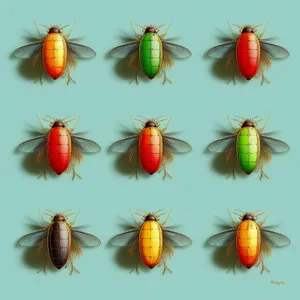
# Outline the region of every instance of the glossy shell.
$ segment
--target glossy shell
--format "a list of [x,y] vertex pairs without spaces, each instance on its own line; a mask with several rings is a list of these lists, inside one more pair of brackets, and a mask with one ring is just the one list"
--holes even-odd
[[237,41],[236,50],[236,54],[237,64],[240,72],[242,76],[244,76],[248,81],[256,75],[259,68],[260,62],[260,45],[259,41],[257,37],[254,33],[242,33]]
[[44,67],[49,76],[55,79],[59,78],[64,72],[66,67],[67,53],[67,47],[65,39],[63,35],[59,33],[49,33],[45,38],[43,44],[42,52],[43,60]]
[[247,174],[251,174],[256,167],[258,163],[260,154],[260,138],[258,133],[256,129],[252,127],[246,127],[241,128],[239,132],[238,132],[236,145],[239,164],[242,170]]
[[163,55],[162,47],[162,43],[160,38],[158,34],[154,33],[146,33],[142,38],[140,42],[139,51],[140,62],[142,69],[144,73],[148,78],[153,79],[158,73],[160,68]]
[[147,127],[143,129],[140,135],[138,148],[139,150],[139,154],[140,162],[144,170],[151,175],[159,170],[162,162],[163,152],[163,145],[162,136],[158,128],[154,127]]
[[59,175],[66,171],[68,169],[71,159],[71,140],[70,135],[67,129],[62,127],[55,127],[50,130],[48,135],[47,144],[47,156],[49,164],[53,172],[57,173]]
[[248,268],[251,268],[257,261],[259,257],[260,253],[261,242],[260,229],[256,222],[250,220],[246,220],[241,222],[238,228],[236,236],[236,245],[239,259],[242,264]]
[[61,269],[67,262],[69,258],[71,251],[71,233],[69,228],[66,223],[61,221],[57,221],[52,223],[49,228],[48,233],[47,241],[48,245],[48,249],[50,258],[53,264],[57,269]]
[[162,254],[163,246],[163,239],[161,226],[155,221],[145,221],[141,227],[139,235],[139,245],[140,255],[145,265],[149,267],[149,268],[153,268],[160,262]]

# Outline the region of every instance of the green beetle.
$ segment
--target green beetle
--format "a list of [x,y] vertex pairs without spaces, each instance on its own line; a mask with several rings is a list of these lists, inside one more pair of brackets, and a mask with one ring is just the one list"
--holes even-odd
[[242,171],[249,175],[254,171],[260,171],[260,180],[264,175],[267,179],[268,177],[263,170],[264,164],[270,162],[272,157],[270,153],[276,153],[289,151],[289,146],[284,142],[270,137],[263,133],[267,123],[260,129],[256,128],[260,120],[256,121],[256,117],[252,119],[248,119],[234,120],[239,122],[240,128],[235,128],[229,119],[228,119],[235,134],[224,137],[209,144],[208,151],[220,153],[222,152],[226,153],[226,162],[232,164],[233,168],[233,179],[236,179],[235,175],[235,171]]
[[129,67],[134,68],[136,72],[135,80],[138,85],[138,76],[143,75],[151,79],[152,79],[163,74],[164,76],[163,84],[167,82],[172,83],[166,76],[166,70],[174,65],[173,59],[183,59],[191,56],[191,51],[182,46],[170,42],[164,39],[170,26],[170,24],[163,35],[159,35],[158,33],[161,26],[149,25],[143,27],[139,25],[142,29],[143,34],[139,35],[131,24],[137,38],[114,48],[108,53],[111,57],[129,60]]

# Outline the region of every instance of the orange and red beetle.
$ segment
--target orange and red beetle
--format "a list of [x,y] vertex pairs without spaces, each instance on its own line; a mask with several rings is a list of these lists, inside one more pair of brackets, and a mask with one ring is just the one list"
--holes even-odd
[[264,213],[258,213],[259,211],[252,213],[248,212],[244,213],[242,211],[236,210],[235,214],[239,215],[240,222],[235,222],[229,213],[232,222],[234,226],[231,226],[226,230],[216,234],[209,238],[207,242],[213,246],[220,246],[227,247],[227,255],[234,255],[234,260],[232,270],[235,275],[236,272],[235,267],[238,263],[249,269],[256,264],[257,268],[261,263],[261,275],[264,270],[269,271],[264,264],[264,257],[270,255],[272,251],[271,247],[282,247],[290,244],[290,240],[284,235],[270,230],[271,226],[263,226],[266,220],[266,216],[262,222],[257,222],[257,217]]
[[95,142],[73,134],[73,132],[79,120],[77,119],[76,123],[72,129],[66,129],[68,123],[72,121],[72,119],[68,120],[68,117],[63,119],[55,119],[49,116],[52,120],[44,120],[50,122],[50,130],[44,127],[40,119],[39,120],[45,134],[35,137],[20,144],[17,149],[22,152],[31,153],[37,153],[37,162],[39,163],[42,159],[45,161],[44,174],[45,181],[47,179],[46,172],[47,167],[52,171],[60,175],[65,172],[73,171],[72,181],[76,177],[82,178],[75,172],[75,165],[83,160],[82,153],[88,153],[97,152],[101,150],[100,146]]
[[40,38],[15,50],[14,55],[20,58],[33,59],[33,66],[40,68],[40,76],[39,80],[42,85],[43,68],[49,76],[55,80],[64,74],[67,75],[67,85],[71,81],[77,83],[70,77],[70,68],[75,68],[77,64],[76,58],[85,59],[94,57],[96,54],[94,50],[86,46],[74,42],[68,39],[72,32],[74,25],[69,33],[63,36],[63,29],[69,25],[64,26],[54,25],[48,26],[40,25],[47,28],[47,35],[42,34],[36,24],[35,24],[40,36]]
[[233,82],[235,85],[235,79],[236,71],[238,70],[242,76],[249,80],[255,77],[262,76],[261,85],[265,80],[270,83],[264,76],[264,70],[272,64],[271,58],[278,59],[288,57],[289,53],[285,48],[268,42],[262,39],[266,29],[266,27],[260,35],[255,33],[257,29],[260,25],[252,26],[254,25],[236,25],[240,30],[240,34],[236,34],[228,23],[235,40],[230,40],[214,47],[209,50],[207,54],[213,58],[221,58],[226,60],[226,67],[232,72]]
[[116,142],[111,145],[110,150],[114,152],[125,152],[129,154],[129,163],[136,163],[137,168],[135,174],[137,180],[138,178],[138,168],[142,169],[146,172],[151,175],[158,171],[159,173],[162,167],[164,171],[163,180],[168,176],[171,178],[166,169],[166,164],[173,161],[173,153],[182,153],[191,151],[192,147],[186,142],[164,134],[167,129],[170,119],[165,128],[159,129],[160,124],[164,119],[159,118],[153,119],[149,119],[137,120],[142,122],[143,127],[142,129],[138,129],[133,122],[136,132],[130,136]]

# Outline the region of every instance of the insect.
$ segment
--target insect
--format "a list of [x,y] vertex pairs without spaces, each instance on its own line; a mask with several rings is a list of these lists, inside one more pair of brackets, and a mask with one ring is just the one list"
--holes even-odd
[[233,226],[225,231],[218,233],[209,238],[208,243],[213,246],[222,246],[227,247],[227,255],[234,255],[234,261],[232,271],[236,273],[235,267],[237,264],[242,265],[249,269],[256,264],[257,268],[261,263],[261,274],[265,271],[270,272],[264,264],[264,260],[265,256],[270,256],[272,251],[271,247],[282,247],[290,244],[290,240],[285,235],[269,230],[270,226],[263,226],[266,220],[267,214],[261,223],[256,221],[259,215],[264,214],[257,211],[252,213],[248,212],[244,213],[238,210],[233,213],[239,216],[239,222],[234,221],[230,213],[229,213]]
[[74,70],[77,65],[77,59],[87,59],[96,56],[95,50],[81,44],[76,43],[69,38],[72,32],[74,25],[68,34],[64,35],[62,30],[69,25],[62,26],[58,25],[52,25],[48,26],[40,25],[47,28],[47,35],[41,33],[36,23],[35,26],[39,33],[40,38],[15,50],[14,55],[19,58],[32,59],[33,63],[33,67],[40,69],[40,75],[38,81],[43,85],[43,81],[42,79],[44,70],[51,78],[55,80],[63,75],[67,75],[67,85],[71,80],[74,84],[75,82],[70,75],[70,70],[72,67]]
[[239,123],[240,128],[235,128],[229,119],[228,119],[234,132],[234,134],[229,135],[213,142],[208,147],[208,151],[220,153],[222,152],[226,153],[226,163],[230,162],[233,166],[233,179],[236,179],[235,175],[235,171],[243,171],[248,175],[255,171],[260,171],[260,180],[264,175],[267,179],[268,177],[263,170],[264,164],[270,162],[272,157],[270,153],[276,153],[289,151],[289,146],[284,142],[270,137],[263,133],[268,121],[266,123],[263,127],[259,129],[257,128],[258,124],[261,120],[256,120],[258,117],[251,119],[247,119],[241,118],[241,120],[233,119]]
[[161,171],[161,167],[164,171],[163,180],[168,176],[172,178],[168,173],[166,169],[167,163],[171,163],[174,159],[172,153],[182,153],[191,151],[192,147],[186,142],[164,134],[168,126],[171,119],[170,118],[165,128],[159,130],[160,122],[166,120],[159,117],[155,119],[138,119],[136,120],[142,122],[143,129],[137,128],[133,120],[132,121],[136,131],[135,133],[128,137],[120,140],[111,145],[110,150],[114,152],[125,152],[129,154],[129,162],[136,164],[135,176],[138,181],[138,170],[142,169],[151,175]]
[[[190,238],[180,233],[170,230],[165,227],[171,211],[168,214],[167,218],[163,223],[159,223],[160,217],[166,213],[157,214],[163,210],[152,213],[150,213],[138,210],[135,214],[136,214],[142,217],[143,222],[139,223],[134,219],[137,226],[130,230],[117,235],[111,239],[111,244],[115,246],[125,246],[129,247],[129,255],[134,256],[137,250],[139,253],[136,263],[136,271],[139,275],[138,267],[140,262],[151,269],[158,265],[159,266],[163,266],[163,275],[166,271],[173,272],[166,266],[166,260],[171,257],[174,253],[173,247],[184,247],[190,245],[192,242]],[[143,215],[139,212],[145,213]]]
[[39,118],[38,119],[44,131],[45,132],[40,135],[24,142],[19,145],[17,149],[22,152],[31,153],[37,153],[37,160],[38,164],[42,160],[45,162],[44,171],[43,170],[44,179],[47,180],[46,171],[49,169],[60,176],[62,173],[72,171],[73,175],[72,180],[76,177],[81,178],[75,170],[75,165],[81,162],[83,158],[82,153],[93,153],[101,150],[100,146],[95,142],[85,138],[72,134],[79,120],[77,120],[73,128],[67,129],[68,123],[74,120],[67,117],[63,119],[55,119],[49,116],[45,121],[49,122],[50,129],[45,128]]
[[50,222],[45,221],[41,213],[40,214],[45,226],[39,230],[25,235],[18,242],[19,245],[30,247],[38,247],[38,256],[44,256],[44,264],[42,269],[46,275],[46,266],[49,259],[55,268],[59,269],[70,266],[71,267],[70,276],[74,271],[79,273],[73,264],[73,257],[82,255],[82,251],[81,247],[95,247],[100,245],[100,240],[94,235],[81,231],[79,227],[72,227],[77,218],[78,214],[72,222],[68,223],[68,217],[74,213],[65,214],[67,212],[56,214],[49,210],[44,214],[50,217]]
[[191,52],[187,48],[170,42],[169,39],[164,39],[170,26],[169,24],[164,34],[159,35],[159,28],[163,26],[147,25],[145,26],[135,25],[142,28],[142,34],[138,34],[132,24],[131,25],[136,37],[136,38],[111,50],[109,54],[112,57],[122,59],[129,59],[129,67],[134,68],[136,72],[135,80],[138,85],[138,76],[141,75],[146,77],[152,79],[163,74],[164,77],[163,84],[167,82],[172,83],[166,76],[166,70],[172,67],[174,63],[173,59],[183,59],[191,56]]
[[257,28],[262,25],[242,25],[244,26],[236,25],[240,30],[240,34],[236,34],[228,23],[228,25],[234,37],[235,38],[212,48],[208,51],[208,56],[215,58],[221,58],[226,60],[226,66],[232,74],[233,83],[235,84],[235,78],[237,69],[243,77],[249,80],[255,77],[261,77],[261,84],[265,82],[270,83],[264,75],[265,69],[271,66],[273,58],[278,59],[289,57],[289,53],[285,48],[268,42],[262,38],[264,35],[267,25],[261,34],[256,34]]

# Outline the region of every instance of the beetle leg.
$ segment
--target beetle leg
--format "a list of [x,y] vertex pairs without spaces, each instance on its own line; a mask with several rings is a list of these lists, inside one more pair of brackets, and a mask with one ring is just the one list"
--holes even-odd
[[135,174],[133,174],[129,177],[130,179],[134,177],[137,179],[135,180],[139,180],[138,172],[138,168],[136,168],[135,172],[133,173]]
[[237,273],[236,269],[237,261],[237,257],[235,257],[233,263],[232,268],[231,268],[227,271],[230,272],[232,271],[235,276]]
[[240,130],[236,128],[235,128],[232,123],[229,117],[227,115],[227,118],[230,124],[232,129],[233,129],[233,131],[237,132]]
[[270,270],[265,266],[263,259],[261,261],[262,267],[261,268],[261,272],[259,273],[263,274],[264,271],[267,271],[269,274]]
[[[141,37],[141,35],[140,35],[136,32],[134,27],[132,23],[130,22],[132,28],[137,38],[140,39]],[[138,26],[139,26],[139,25],[138,24]]]
[[75,82],[70,75],[70,71],[68,71],[67,74],[67,84],[68,86],[70,81],[71,81],[75,84],[76,84],[76,80]]
[[173,117],[170,117],[167,124],[166,123],[165,129],[164,127],[161,131],[161,133],[164,133],[167,129],[172,118]]
[[35,21],[34,24],[40,36],[40,38],[44,38],[45,35],[41,33]]
[[164,72],[164,79],[162,83],[164,85],[166,82],[167,80],[171,85],[172,83],[173,82],[169,80],[166,75],[166,72]]
[[264,35],[267,28],[269,24],[267,24],[264,29],[262,33],[258,35],[257,36],[258,39],[261,39]]
[[259,178],[261,181],[264,175],[267,179],[271,178],[263,171],[263,168],[261,168],[260,171],[260,176]]
[[[75,129],[79,121],[79,118],[81,117],[78,117],[75,124],[73,128],[68,131],[71,133],[75,130]],[[76,119],[72,119],[71,121],[72,121]]]
[[82,177],[75,171],[75,167],[72,163],[71,167],[73,176],[72,174],[72,180],[73,182],[76,176],[80,179],[82,179]]
[[264,130],[269,121],[270,117],[269,116],[264,126],[258,130],[260,134],[261,133],[264,131]]
[[43,71],[41,68],[40,74],[38,79],[33,82],[35,83],[40,82],[40,85],[43,85],[43,78],[42,80],[43,75]]
[[232,75],[232,79],[231,79],[226,83],[228,84],[232,81],[234,85],[236,85],[235,76],[235,74]]
[[227,210],[227,211],[232,222],[236,227],[238,224],[239,223],[235,222],[232,216],[232,215],[228,209]]
[[135,271],[138,276],[140,272],[139,271],[139,258],[137,258],[136,263],[136,264],[135,268],[130,271],[131,274],[133,271]]
[[[74,28],[75,22],[74,23],[71,28],[69,33],[65,35],[64,34],[65,39],[68,39],[70,35],[71,35]],[[65,25],[64,27],[66,27]]]
[[236,34],[233,30],[228,21],[227,20],[227,24],[229,27],[231,32],[235,39],[237,39],[239,35]]
[[163,272],[163,276],[166,272],[167,271],[171,273],[172,273],[172,270],[168,268],[164,260],[163,265],[164,267],[163,270],[162,274]]
[[70,260],[71,268],[69,275],[73,275],[72,274],[75,270],[76,273],[80,273],[79,272],[74,266],[72,260]]
[[269,85],[270,83],[270,81],[265,77],[263,72],[262,71],[261,78],[262,76],[261,82],[261,84],[262,86],[265,80]]
[[165,220],[161,225],[163,227],[167,222],[171,213],[172,209],[171,208]]
[[[167,176],[171,179],[172,179],[172,176],[168,173],[166,168],[166,164],[163,163],[163,166],[164,174],[162,179],[165,180]],[[161,169],[157,172],[160,173],[162,169]]]
[[[78,212],[74,220],[70,223],[69,224],[69,225],[71,228],[76,221],[79,215],[79,212]],[[71,214],[73,214],[72,212]],[[70,215],[70,214],[69,213],[69,215]]]
[[[44,258],[44,262],[42,267],[38,272],[39,274],[42,270],[43,272],[46,276],[47,272],[46,270],[47,260],[47,253],[45,250]],[[42,251],[42,249],[40,250],[41,247],[39,247],[38,252],[38,256]]]
[[138,78],[139,72],[136,72],[134,79],[133,79],[129,82],[131,83],[135,81],[136,85],[140,84],[139,83]]
[[161,35],[160,36],[161,40],[162,38],[163,40],[166,35],[171,25],[170,23],[168,26],[169,27],[167,27],[165,32]]

